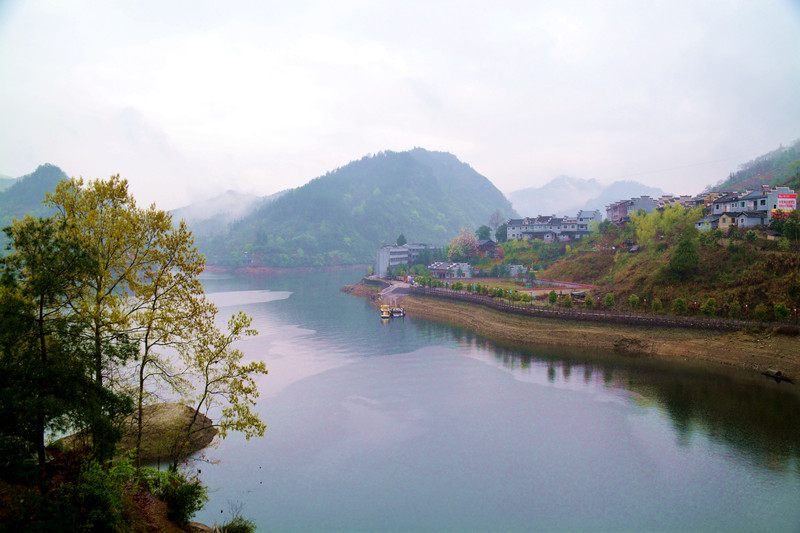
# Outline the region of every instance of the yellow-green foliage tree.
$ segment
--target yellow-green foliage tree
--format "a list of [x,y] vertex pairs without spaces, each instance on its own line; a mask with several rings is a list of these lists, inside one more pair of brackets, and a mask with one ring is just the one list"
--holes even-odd
[[268,373],[263,361],[244,362],[244,353],[233,347],[234,343],[243,337],[257,335],[257,331],[251,327],[252,318],[241,312],[231,317],[227,324],[227,331],[222,331],[213,324],[213,317],[217,311],[213,305],[206,309],[207,316],[198,322],[197,337],[181,349],[183,358],[198,384],[192,398],[195,405],[192,419],[186,424],[182,436],[176,441],[176,452],[173,457],[173,468],[182,456],[182,452],[193,432],[202,429],[197,427],[196,422],[201,413],[216,416],[215,425],[223,438],[231,431],[242,432],[248,440],[254,436],[263,436],[266,426],[252,409],[259,394],[255,376]]
[[671,237],[678,235],[702,218],[702,208],[698,207],[686,210],[682,205],[675,204],[666,206],[663,210],[656,210],[648,214],[641,212],[631,214],[630,223],[639,245],[646,248],[652,247],[660,236]]
[[[229,335],[221,333],[214,324],[217,309],[206,300],[198,277],[204,267],[204,257],[196,250],[191,233],[184,223],[174,226],[170,215],[154,206],[144,209],[137,206],[125,180],[113,175],[109,180],[95,180],[86,184],[80,179],[63,182],[47,198],[47,203],[56,210],[55,220],[71,235],[93,251],[98,265],[95,275],[88,280],[74,309],[90,324],[87,333],[93,347],[94,378],[99,385],[108,381],[120,388],[130,387],[122,375],[126,361],[113,346],[132,337],[138,344],[135,385],[138,426],[137,446],[141,444],[143,404],[159,399],[160,393],[188,398],[192,396],[187,384],[203,380],[203,376],[228,363],[236,378],[225,378],[213,383],[226,383],[225,379],[232,379],[233,388],[225,395],[214,394],[228,402],[227,407],[237,414],[237,424],[223,423],[220,427],[248,431],[251,427],[263,433],[263,423],[247,409],[258,392],[247,386],[236,385],[247,381],[246,373],[263,371],[263,366],[240,366],[241,353],[220,347],[223,338],[229,339],[227,347],[245,329],[252,333],[244,315],[235,322],[236,332]],[[207,360],[208,366],[196,363],[209,349],[209,342],[217,342],[213,360]],[[176,350],[185,355],[182,361],[167,355]]]

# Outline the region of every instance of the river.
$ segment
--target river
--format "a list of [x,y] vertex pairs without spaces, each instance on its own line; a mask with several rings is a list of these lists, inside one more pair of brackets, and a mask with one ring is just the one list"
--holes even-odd
[[235,433],[206,452],[200,475],[210,490],[210,502],[194,519],[210,524],[225,522],[236,509],[257,523],[259,531],[415,532],[616,531],[800,531],[800,397],[792,385],[696,364],[672,364],[593,351],[544,348],[527,351],[502,347],[461,329],[408,317],[382,324],[376,311],[363,300],[340,292],[339,288],[360,278],[358,271],[244,277],[208,276],[204,282],[207,294],[219,306],[223,320],[239,309],[253,316],[259,335],[240,342],[247,359],[265,360],[270,373],[258,380],[261,395],[256,409],[268,426],[265,436],[247,441]]

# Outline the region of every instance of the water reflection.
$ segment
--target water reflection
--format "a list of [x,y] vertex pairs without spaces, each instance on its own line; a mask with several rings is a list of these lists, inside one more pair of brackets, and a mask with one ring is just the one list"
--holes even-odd
[[794,385],[715,366],[689,362],[672,363],[644,357],[633,357],[587,349],[545,347],[533,350],[505,345],[477,336],[460,328],[438,323],[416,320],[413,325],[429,338],[450,339],[465,348],[472,347],[494,354],[495,361],[511,371],[530,372],[546,372],[547,381],[555,385],[573,382],[573,374],[582,375],[582,382],[587,386],[595,383],[595,373],[600,375],[604,386],[623,389],[640,395],[642,402],[668,415],[679,445],[690,445],[697,435],[706,436],[716,443],[733,449],[738,457],[759,467],[782,472],[793,471],[800,476],[800,424],[800,395]]
[[339,287],[358,280],[358,273],[296,274],[278,276],[208,280],[207,292],[249,291],[237,303],[253,316],[261,334],[242,346],[248,356],[265,360],[271,373],[263,379],[259,410],[269,426],[266,438],[248,442],[234,435],[220,444],[221,467],[203,468],[204,479],[214,490],[205,519],[212,523],[228,500],[241,501],[262,529],[274,531],[340,531],[721,530],[746,529],[795,530],[800,516],[792,505],[799,491],[797,430],[782,422],[797,421],[798,400],[793,388],[725,371],[586,350],[546,348],[527,350],[492,342],[469,331],[409,317],[384,324],[368,302],[339,292]]

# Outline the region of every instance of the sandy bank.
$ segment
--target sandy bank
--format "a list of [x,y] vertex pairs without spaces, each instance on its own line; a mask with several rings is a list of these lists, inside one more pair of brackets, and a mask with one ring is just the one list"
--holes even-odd
[[[700,360],[760,373],[769,368],[781,370],[783,374],[800,383],[800,337],[777,335],[769,331],[754,333],[741,331],[726,332],[686,329],[615,325],[593,322],[580,322],[515,315],[471,304],[418,296],[404,296],[401,303],[409,316],[446,323],[467,329],[499,343],[525,347],[546,345],[557,346],[589,347],[674,360]],[[372,288],[357,285],[342,289],[350,294],[369,298],[378,306],[381,302],[378,292]]]

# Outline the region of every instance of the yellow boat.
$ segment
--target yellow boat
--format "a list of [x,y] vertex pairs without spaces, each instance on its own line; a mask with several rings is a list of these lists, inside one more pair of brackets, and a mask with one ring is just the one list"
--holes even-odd
[[391,309],[389,305],[381,305],[380,310],[381,318],[383,319],[387,319],[391,317]]

